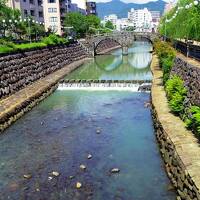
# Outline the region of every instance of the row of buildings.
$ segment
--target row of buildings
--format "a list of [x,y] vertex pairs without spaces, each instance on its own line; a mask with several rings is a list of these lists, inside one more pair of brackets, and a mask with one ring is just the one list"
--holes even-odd
[[92,14],[97,15],[96,8],[96,3],[92,1],[80,0],[78,0],[79,5],[75,2],[72,1],[74,0],[8,0],[7,5],[8,3],[8,6],[14,9],[18,9],[21,11],[23,19],[29,16],[30,16],[36,21],[40,23],[44,23],[46,31],[50,29],[60,35],[62,35],[63,31],[65,28],[63,24],[64,20],[65,14],[69,12],[79,12],[83,14],[88,15]]
[[139,10],[131,9],[128,13],[128,17],[126,18],[120,18],[120,19],[114,14],[107,16],[105,16],[103,21],[102,22],[104,25],[107,21],[111,21],[118,31],[127,30],[125,29],[130,28],[133,30],[137,32],[151,32],[152,30],[156,31],[159,24],[160,18],[161,16],[160,11],[150,11],[146,8],[142,9],[137,9]]

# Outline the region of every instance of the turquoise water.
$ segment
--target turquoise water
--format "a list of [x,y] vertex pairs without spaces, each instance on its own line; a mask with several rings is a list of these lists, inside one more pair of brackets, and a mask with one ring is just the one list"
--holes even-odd
[[[104,89],[104,91],[58,90],[15,123],[0,136],[0,200],[114,200],[175,200],[176,196],[175,191],[169,191],[170,183],[166,175],[155,138],[150,109],[144,106],[150,99],[150,93],[140,93],[128,91],[109,91]],[[151,45],[147,43],[137,42],[129,50],[129,54],[126,58],[121,56],[121,50],[114,51],[111,55],[104,55],[99,57],[75,71],[67,78],[84,79],[107,79],[126,80],[151,79],[152,76],[149,67],[151,60]],[[119,168],[121,173],[115,174],[110,174],[111,168]],[[82,182],[82,189],[76,189],[76,182]],[[86,170],[84,171],[79,168],[81,164],[86,165]],[[60,176],[56,177],[52,176],[53,171],[58,172]],[[24,175],[31,175],[30,179],[24,178]],[[87,158],[88,154],[92,154],[92,159]],[[97,130],[101,130],[100,134],[97,134]]]
[[[91,92],[89,91],[57,91],[19,120],[4,133],[0,138],[0,199],[29,199],[33,200],[46,199],[50,200],[59,199],[79,199],[83,200],[87,199],[102,200],[106,199],[143,200],[170,200],[175,199],[175,193],[167,190],[170,183],[165,173],[155,139],[150,110],[144,107],[144,103],[149,101],[149,94],[145,93],[106,91]],[[51,180],[47,180],[53,170],[60,173],[60,177],[55,177]],[[119,174],[109,174],[111,168],[118,168],[121,170]],[[74,187],[77,181],[82,182],[82,187],[79,191]],[[79,169],[80,164],[85,164],[87,167],[85,173]],[[23,174],[32,174],[32,178],[28,180],[23,178]],[[87,159],[87,154],[92,154],[92,159]],[[100,134],[96,134],[97,128],[102,130]],[[74,179],[69,179],[69,176],[74,176]]]
[[129,52],[128,56],[122,56],[122,50],[120,49],[113,51],[111,54],[98,56],[84,64],[79,68],[66,77],[66,79],[87,79],[110,80],[152,80],[152,75],[149,66],[151,62],[152,56],[151,52],[152,48],[151,44],[147,42],[135,42],[131,48],[129,48]]

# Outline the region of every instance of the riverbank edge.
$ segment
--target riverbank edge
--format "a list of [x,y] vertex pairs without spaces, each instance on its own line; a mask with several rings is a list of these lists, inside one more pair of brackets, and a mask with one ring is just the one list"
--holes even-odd
[[178,193],[177,200],[200,200],[200,147],[198,141],[192,133],[192,132],[187,130],[183,121],[178,117],[177,117],[170,112],[166,95],[162,82],[163,73],[159,65],[158,57],[154,53],[151,65],[151,69],[153,76],[152,89],[151,93],[152,107],[152,115],[154,123],[156,137],[159,144],[160,151],[163,158],[168,176],[172,182]]
[[[6,108],[5,109],[2,113],[2,108],[0,114],[0,133],[1,133],[11,125],[34,107],[39,104],[39,103],[50,95],[57,89],[59,81],[74,70],[76,69],[89,60],[91,60],[92,59],[87,57],[85,58],[80,58],[80,60],[74,62],[68,65],[67,65],[61,69],[56,71],[37,81],[23,89],[8,97],[7,98],[0,101],[0,105]],[[15,102],[17,98],[19,101]],[[22,98],[20,101],[20,96]],[[9,106],[9,102],[10,100],[10,104]]]

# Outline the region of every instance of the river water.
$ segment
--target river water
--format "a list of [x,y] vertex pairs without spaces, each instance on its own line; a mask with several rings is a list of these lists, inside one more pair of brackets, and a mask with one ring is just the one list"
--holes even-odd
[[[58,90],[15,123],[0,136],[0,199],[22,200],[85,200],[89,199],[96,200],[175,200],[175,192],[170,190],[170,182],[166,175],[156,142],[150,110],[143,105],[151,99],[149,93],[141,93],[129,91],[104,90],[95,91],[93,90]],[[110,55],[117,58],[108,63],[105,57],[111,56],[109,55],[98,57],[102,68],[97,72],[93,69],[89,69],[98,67],[94,61],[83,66],[66,78],[81,79],[136,79],[140,78],[145,79],[151,78],[151,74],[149,68],[151,57],[148,52],[149,43],[138,43],[130,49],[129,64],[123,62],[119,65],[113,64],[120,56],[120,50],[115,51]],[[120,172],[116,174],[109,173],[112,168],[119,168]],[[81,189],[76,189],[76,182],[82,183]],[[55,177],[51,174],[54,172],[59,172],[59,176]],[[81,164],[86,166],[86,170],[79,169]],[[30,179],[23,178],[24,175],[31,175]],[[93,155],[91,159],[87,158],[89,154]]]

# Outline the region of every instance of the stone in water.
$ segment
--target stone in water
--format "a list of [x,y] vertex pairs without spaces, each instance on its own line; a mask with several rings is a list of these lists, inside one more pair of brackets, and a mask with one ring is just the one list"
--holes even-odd
[[76,183],[76,188],[79,189],[82,187],[82,184],[79,182]]
[[60,175],[59,172],[54,171],[53,170],[52,175],[57,177],[58,176]]
[[117,168],[113,168],[112,170],[111,168],[111,173],[119,173],[120,171],[121,170]]
[[32,175],[30,174],[25,174],[23,177],[26,179],[31,179],[32,177]]
[[80,165],[80,169],[85,170],[86,170],[86,166],[84,165]]
[[89,153],[87,158],[90,159],[92,158],[92,155],[90,154]]

